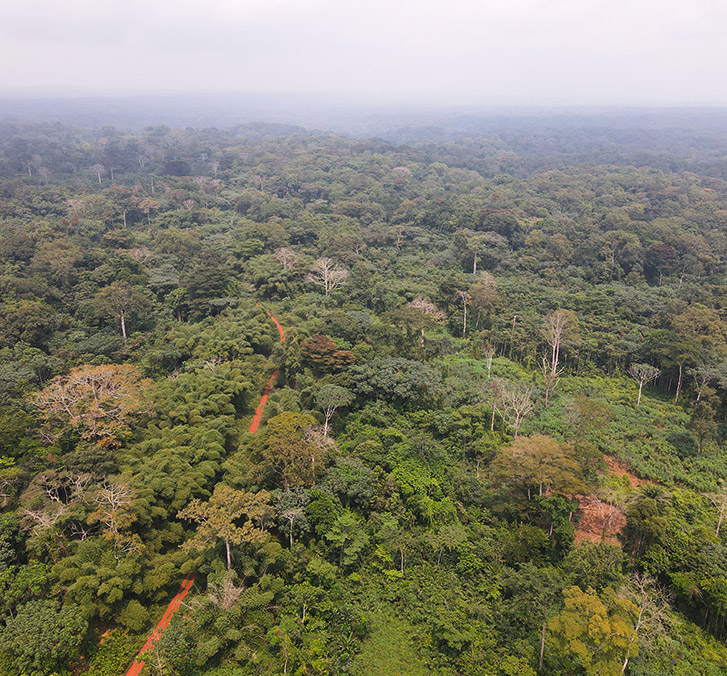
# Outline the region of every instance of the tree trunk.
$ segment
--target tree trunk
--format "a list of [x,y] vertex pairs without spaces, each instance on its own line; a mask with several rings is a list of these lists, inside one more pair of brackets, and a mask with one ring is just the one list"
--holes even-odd
[[474,254],[473,265],[473,275],[476,275],[477,271],[477,254],[475,250]]
[[467,312],[467,305],[465,302],[464,304],[463,326],[463,338],[466,337],[466,332]]
[[544,616],[542,627],[541,636],[541,640],[539,658],[539,670],[542,671],[543,667],[544,654],[545,648],[546,631],[547,625],[547,616]]
[[123,312],[120,315],[120,319],[122,335],[124,343],[126,343],[127,337],[126,329],[125,324],[125,316]]
[[230,543],[228,538],[225,538],[226,553],[227,563],[227,570],[230,571],[231,569],[231,556]]
[[637,403],[637,407],[641,406],[640,405],[641,397],[642,395],[643,381],[640,381],[639,384],[639,390]]
[[727,495],[726,493],[721,505],[717,527],[716,528],[715,537],[718,538],[723,520],[725,511],[727,507]]
[[678,401],[682,387],[683,383],[683,363],[679,363],[679,374],[676,392],[674,404],[678,403]]

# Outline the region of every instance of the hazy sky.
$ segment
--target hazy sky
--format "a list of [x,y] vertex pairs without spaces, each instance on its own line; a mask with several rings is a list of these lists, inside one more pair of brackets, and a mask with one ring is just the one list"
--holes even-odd
[[25,87],[55,90],[67,87],[88,92],[175,91],[296,92],[356,95],[370,99],[448,104],[468,103],[727,104],[727,80],[723,72],[727,60],[727,1],[717,0],[0,0],[0,84],[6,93]]

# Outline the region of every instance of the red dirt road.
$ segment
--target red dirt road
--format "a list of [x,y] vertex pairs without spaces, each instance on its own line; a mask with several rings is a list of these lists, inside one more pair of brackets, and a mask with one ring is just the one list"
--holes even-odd
[[137,676],[143,668],[145,663],[141,658],[146,651],[152,649],[155,643],[163,631],[165,630],[173,616],[181,606],[182,601],[191,588],[196,574],[190,573],[184,580],[177,594],[169,604],[164,614],[149,638],[139,653],[134,663],[128,671],[126,676]]
[[285,337],[283,328],[279,322],[270,312],[271,311],[266,311],[266,312],[270,318],[275,324],[278,330],[281,343],[285,341]]
[[[149,638],[139,653],[134,663],[125,676],[138,676],[142,670],[145,664],[141,657],[146,651],[151,650],[161,634],[167,627],[171,619],[181,605],[182,601],[191,588],[196,574],[192,573],[185,577],[179,591],[169,604],[164,614]],[[255,413],[248,432],[254,434],[258,428],[271,390],[278,373],[277,369],[271,376],[263,391],[262,396]],[[281,343],[285,341],[285,337],[283,328],[277,319],[266,309],[267,314],[277,327]]]
[[[278,374],[278,369],[271,376],[263,391],[262,396],[255,413],[249,429],[249,434],[254,434],[257,430],[261,421],[264,409],[276,378]],[[276,326],[279,334],[280,341],[285,342],[285,337],[283,328],[277,319],[273,316],[271,312],[266,310],[267,314]]]
[[264,410],[266,404],[275,379],[278,374],[277,369],[271,376],[265,388],[264,388],[262,396],[255,413],[249,429],[249,434],[254,434],[258,429]]

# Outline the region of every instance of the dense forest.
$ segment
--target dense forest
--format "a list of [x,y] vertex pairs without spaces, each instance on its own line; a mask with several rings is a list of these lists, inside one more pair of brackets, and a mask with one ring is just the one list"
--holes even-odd
[[[273,674],[349,676],[721,675],[727,672],[727,427],[727,147],[713,127],[642,129],[606,118],[585,128],[565,124],[463,125],[452,133],[410,128],[389,139],[315,132],[284,124],[247,124],[228,129],[78,127],[40,122],[0,123],[0,506],[0,676],[119,676],[128,670],[184,578],[195,583],[144,661],[149,676],[245,676]],[[273,383],[258,431],[248,431],[267,383]]]

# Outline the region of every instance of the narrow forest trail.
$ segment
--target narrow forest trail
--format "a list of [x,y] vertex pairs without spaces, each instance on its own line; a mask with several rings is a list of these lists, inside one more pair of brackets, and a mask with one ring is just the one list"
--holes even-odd
[[[249,434],[254,434],[258,429],[264,410],[266,404],[274,383],[279,371],[276,369],[271,376],[263,391],[262,396],[255,413],[249,429]],[[285,341],[285,337],[283,327],[270,311],[266,310],[267,314],[274,323],[276,325],[281,343]]]
[[144,667],[145,663],[142,658],[145,652],[152,649],[161,634],[167,627],[173,616],[181,606],[182,601],[191,588],[196,574],[190,573],[183,581],[177,594],[170,602],[164,614],[137,656],[134,663],[127,672],[126,676],[138,676]]
[[[191,588],[196,574],[192,573],[185,577],[176,596],[170,602],[164,614],[152,633],[135,659],[134,663],[127,672],[125,676],[139,676],[145,664],[142,658],[145,652],[151,650],[161,634],[167,627],[172,618],[181,606],[182,601]],[[254,434],[258,428],[270,393],[279,371],[277,368],[270,377],[264,389],[248,432]],[[270,311],[266,310],[267,314],[277,327],[281,343],[285,341],[285,337],[283,327]]]

